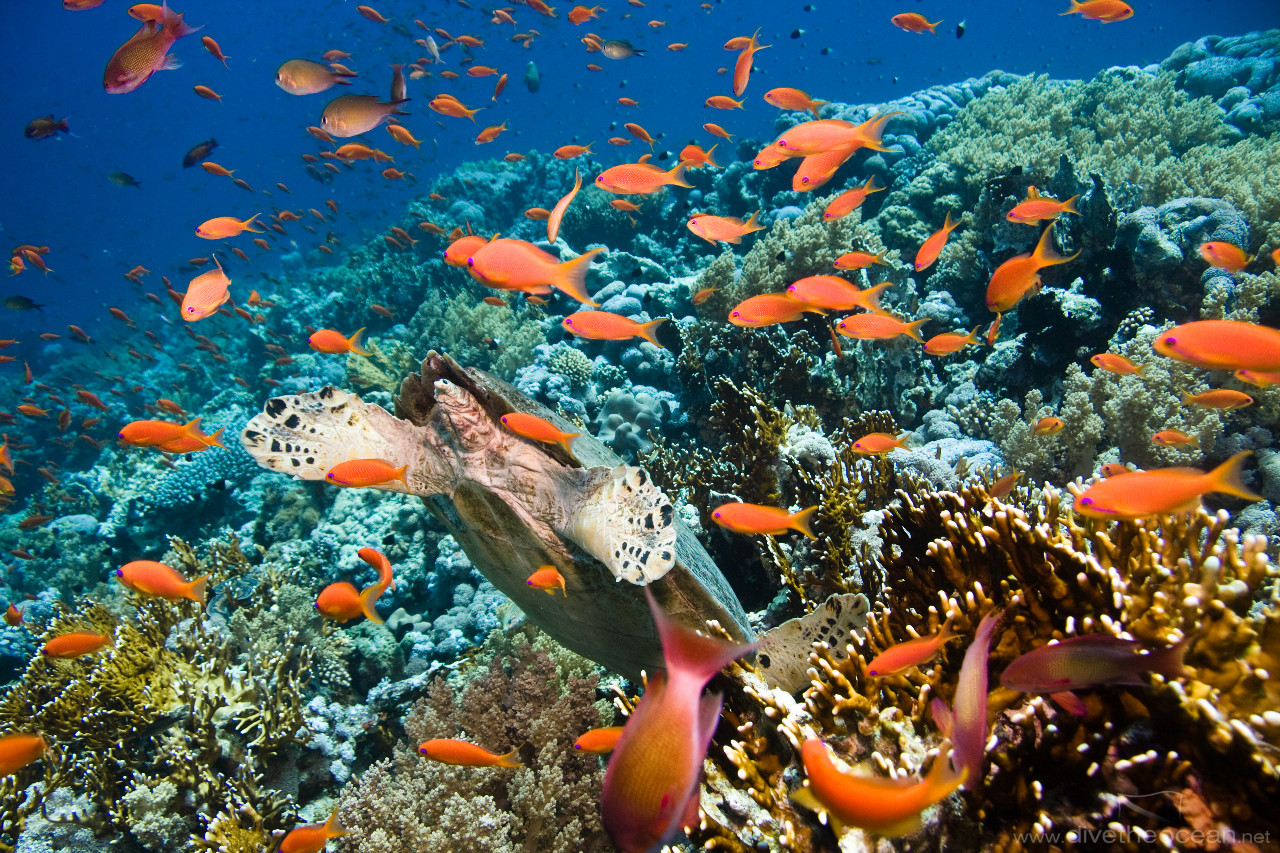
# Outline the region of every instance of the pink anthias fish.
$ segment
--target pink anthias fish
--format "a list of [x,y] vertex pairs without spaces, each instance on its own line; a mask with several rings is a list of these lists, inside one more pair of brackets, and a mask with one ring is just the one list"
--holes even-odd
[[198,31],[201,27],[191,27],[183,22],[182,14],[170,10],[166,3],[163,8],[161,21],[147,20],[137,32],[113,54],[106,67],[104,74],[104,89],[109,94],[121,94],[134,91],[156,71],[176,69],[182,65],[177,58],[167,54],[170,47],[179,39]]
[[955,770],[963,775],[965,782],[961,785],[967,790],[980,789],[986,776],[981,773],[985,756],[985,747],[988,735],[988,659],[991,640],[1004,612],[1002,608],[989,612],[980,622],[974,638],[967,650],[961,668],[952,708],[948,708],[942,699],[934,699],[930,708],[935,720],[953,743],[952,764]]
[[667,670],[650,678],[645,692],[626,725],[607,768],[602,791],[603,822],[612,841],[621,853],[643,853],[654,849],[683,828],[698,821],[698,792],[703,761],[720,714],[722,694],[701,695],[704,687],[723,667],[754,649],[754,644],[739,645],[701,635],[672,621],[658,606],[649,588],[645,591],[658,629]]
[[1009,689],[1038,694],[1053,694],[1108,685],[1145,685],[1142,675],[1147,672],[1156,672],[1168,678],[1175,678],[1183,674],[1182,658],[1192,638],[1188,637],[1173,645],[1148,651],[1139,643],[1105,634],[1091,634],[1071,638],[1027,652],[1011,662],[1001,675],[1001,684]]

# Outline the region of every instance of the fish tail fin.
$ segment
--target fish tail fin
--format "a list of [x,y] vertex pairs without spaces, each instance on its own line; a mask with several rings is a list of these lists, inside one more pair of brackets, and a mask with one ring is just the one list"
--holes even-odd
[[225,426],[220,428],[212,434],[204,437],[203,441],[208,446],[215,446],[226,450],[225,446],[222,441],[222,435],[226,428]]
[[581,435],[580,431],[574,433],[566,434],[558,443],[563,447],[568,455],[573,456],[571,444],[571,440]]
[[714,168],[724,168],[713,160],[712,155],[715,149],[718,145],[718,143],[712,145],[710,149],[705,152],[705,158],[706,164]]
[[1183,662],[1183,658],[1191,643],[1198,636],[1194,634],[1189,634],[1173,645],[1150,652],[1144,659],[1144,668],[1148,669],[1161,675],[1167,679],[1174,679],[1186,674]]
[[364,348],[360,340],[360,336],[364,332],[366,327],[360,327],[348,340],[348,344],[350,351],[363,356],[367,356],[371,355],[370,351]]
[[885,310],[881,304],[880,300],[883,293],[894,284],[892,281],[885,281],[864,290],[860,292],[859,297],[863,306],[869,310],[878,313],[885,313]]
[[669,184],[685,188],[693,188],[693,185],[684,180],[684,174],[686,167],[686,163],[680,162],[669,171],[666,174]]
[[793,529],[801,533],[811,540],[817,540],[812,528],[812,519],[819,507],[815,505],[792,514],[788,520],[788,525]]
[[362,612],[368,620],[376,624],[383,624],[384,620],[377,613],[375,606],[377,600],[384,590],[380,582],[369,585],[360,591],[358,596]]
[[754,650],[755,644],[737,644],[718,638],[701,635],[691,629],[672,620],[658,604],[650,587],[646,585],[645,592],[661,641],[667,673],[667,684],[682,677],[704,685],[730,663]]
[[1081,215],[1076,206],[1076,201],[1080,198],[1079,194],[1071,197],[1062,203],[1062,212]]
[[941,19],[938,21],[930,23],[926,19],[925,23],[930,32],[936,35],[936,27],[944,21]]
[[1244,463],[1252,455],[1252,451],[1244,450],[1235,454],[1207,474],[1212,486],[1211,491],[1229,494],[1253,501],[1264,500],[1262,496],[1249,489],[1244,485],[1242,477]]
[[206,602],[206,595],[207,585],[210,575],[206,574],[195,579],[184,585],[182,592],[183,596],[198,603],[203,606]]
[[1080,12],[1083,5],[1075,0],[1069,0],[1071,5],[1068,10],[1058,14],[1061,16],[1073,14]]
[[1180,406],[1194,405],[1194,398],[1184,389],[1179,389],[1179,394],[1181,398]]
[[265,233],[264,229],[250,227],[254,224],[254,220],[262,214],[256,213],[243,223],[243,229],[255,233]]
[[951,708],[943,699],[936,697],[931,701],[929,708],[931,717],[946,738],[951,738],[954,719]]
[[406,474],[408,465],[402,465],[393,472],[391,479],[399,480],[404,486],[407,492],[408,488]]
[[744,228],[752,231],[763,230],[764,226],[759,221],[759,217],[762,211],[761,209],[756,210],[744,224]]
[[494,766],[510,768],[516,768],[524,766],[520,760],[518,755],[520,746],[503,755],[498,756]]
[[938,756],[926,777],[931,793],[929,797],[931,801],[940,800],[962,785],[967,777],[967,769],[961,769],[957,770],[953,768],[951,758],[948,754],[951,744],[944,740],[939,751]]
[[637,332],[643,339],[660,348],[664,348],[662,344],[655,339],[654,334],[659,325],[667,321],[667,318],[658,318],[641,324]]
[[175,40],[192,34],[204,28],[200,26],[191,26],[183,21],[183,13],[173,11],[165,2],[162,13],[162,28],[167,32],[173,32]]
[[931,318],[922,318],[907,325],[903,332],[918,342],[922,343],[924,342],[919,330]]
[[606,247],[597,247],[586,252],[578,257],[557,265],[555,279],[553,286],[582,303],[594,307],[598,307],[599,303],[592,301],[586,289],[585,278],[591,262],[595,256],[604,251]]
[[883,191],[886,187],[877,184],[877,175],[872,175],[865,184],[863,188],[867,194]]
[[949,209],[944,220],[943,230],[949,233],[951,231],[955,229],[960,224],[958,220],[953,220]]
[[203,416],[197,416],[183,426],[184,433],[194,437],[200,432],[200,422]]
[[1068,262],[1077,257],[1081,253],[1081,249],[1068,256],[1061,255],[1054,249],[1050,236],[1053,229],[1050,223],[1044,230],[1032,254],[1035,259],[1043,266],[1060,264]]
[[323,826],[324,833],[327,837],[332,838],[340,837],[350,834],[349,830],[345,829],[338,819],[339,806],[335,806],[330,816]]

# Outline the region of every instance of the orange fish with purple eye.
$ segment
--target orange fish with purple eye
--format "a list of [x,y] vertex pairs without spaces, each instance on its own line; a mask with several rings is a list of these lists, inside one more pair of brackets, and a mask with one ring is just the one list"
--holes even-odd
[[1045,228],[1032,252],[1017,255],[1001,263],[993,273],[988,284],[985,301],[989,310],[996,313],[1002,313],[1012,308],[1025,298],[1039,292],[1042,283],[1040,271],[1049,266],[1064,264],[1076,258],[1081,250],[1067,256],[1060,255],[1053,249],[1051,239],[1052,225]]
[[205,603],[206,587],[210,576],[206,574],[189,581],[174,569],[163,563],[145,560],[135,560],[117,569],[116,576],[122,585],[142,595],[163,598],[169,601],[175,601],[180,598],[188,599],[202,605]]
[[561,445],[568,454],[572,455],[571,441],[582,433],[575,432],[571,433],[562,431],[553,424],[539,417],[527,413],[513,412],[502,416],[499,421],[509,430],[523,438],[543,443],[556,443]]
[[531,587],[544,591],[549,595],[554,595],[557,588],[560,590],[561,594],[567,596],[564,576],[552,565],[543,565],[529,576],[526,582]]
[[514,768],[524,766],[518,759],[518,748],[502,755],[492,753],[477,745],[456,739],[433,739],[422,743],[417,750],[424,757],[449,765],[474,767],[491,766]]
[[1060,418],[1053,416],[1048,416],[1038,419],[1031,429],[1032,434],[1038,436],[1051,436],[1056,434],[1064,429],[1065,424]]
[[595,310],[591,311],[579,311],[565,317],[561,326],[572,334],[591,340],[619,341],[639,337],[660,348],[664,347],[654,336],[658,326],[667,321],[667,318],[659,318],[643,323],[632,320],[628,317],[605,311]]
[[834,276],[810,276],[797,280],[787,287],[787,295],[824,310],[833,311],[849,311],[859,307],[872,312],[883,312],[879,297],[894,283],[888,281],[880,283],[870,288],[862,289],[840,277]]
[[195,231],[196,235],[205,239],[222,239],[236,236],[245,231],[256,233],[264,233],[261,229],[253,227],[257,218],[260,214],[255,214],[247,220],[242,221],[234,217],[226,216],[212,218],[202,223]]
[[804,302],[784,293],[757,295],[744,300],[732,308],[728,316],[728,321],[733,325],[749,328],[758,328],[801,319],[806,312],[825,316],[825,312],[813,305]]
[[852,315],[841,320],[836,326],[836,332],[841,335],[860,340],[886,340],[900,336],[907,336],[920,343],[924,343],[919,330],[931,318],[925,318],[909,322],[885,313],[867,313]]
[[1248,489],[1242,481],[1244,463],[1253,454],[1246,450],[1235,454],[1216,468],[1206,473],[1194,469],[1174,468],[1134,471],[1102,480],[1088,487],[1074,502],[1074,511],[1086,516],[1104,519],[1135,520],[1159,515],[1176,514],[1192,511],[1200,506],[1201,498],[1207,493],[1224,493],[1252,501],[1264,500],[1261,496]]
[[89,632],[72,632],[57,636],[47,641],[41,648],[41,653],[45,658],[72,659],[96,652],[113,643],[112,635]]
[[722,166],[715,162],[712,155],[718,144],[705,151],[697,144],[690,143],[683,148],[679,154],[678,160],[689,164],[689,168],[700,168],[709,167],[718,169]]
[[754,54],[759,51],[770,47],[770,45],[760,45],[757,40],[760,31],[759,27],[743,47],[735,63],[733,78],[733,94],[740,97],[744,93],[749,81],[750,73],[752,69]]
[[1181,391],[1181,405],[1189,405],[1222,410],[1229,410],[1246,407],[1253,404],[1254,400],[1251,396],[1232,389],[1220,389],[1208,390],[1192,395],[1185,391]]
[[761,211],[757,209],[745,223],[741,218],[696,213],[687,221],[687,226],[691,232],[710,243],[725,242],[736,245],[741,244],[742,236],[766,229],[758,220]]
[[922,14],[910,12],[894,15],[890,22],[899,28],[909,32],[920,34],[926,31],[936,35],[936,26],[943,21],[929,22]]
[[1062,16],[1080,13],[1086,19],[1109,23],[1125,20],[1135,13],[1131,6],[1122,0],[1086,0],[1082,2],[1075,0],[1070,0],[1071,6],[1066,12],[1058,13]]
[[726,503],[711,511],[712,520],[718,525],[734,532],[755,535],[779,535],[793,530],[801,533],[810,539],[816,539],[812,527],[812,519],[819,507],[814,506],[792,513],[780,508],[747,503]]
[[854,442],[852,447],[855,452],[864,455],[870,455],[883,456],[896,449],[911,451],[905,439],[911,435],[908,431],[900,436],[896,437],[887,433],[874,432],[863,436]]
[[561,262],[553,255],[525,241],[508,238],[498,238],[483,244],[467,260],[467,265],[473,276],[489,287],[502,290],[514,290],[541,295],[549,293],[553,287],[582,303],[597,308],[599,303],[592,301],[586,289],[586,275],[595,256],[605,251],[604,247],[593,248],[573,259]]
[[967,334],[961,331],[941,333],[930,338],[924,343],[924,350],[927,354],[935,356],[942,356],[954,354],[966,346],[971,345],[979,345],[981,342],[977,335],[979,327],[975,326],[972,331]]
[[1158,432],[1152,436],[1152,442],[1167,447],[1186,447],[1191,446],[1199,448],[1199,437],[1189,435],[1179,430],[1171,428]]
[[824,221],[836,221],[850,214],[862,204],[870,194],[882,191],[887,187],[876,185],[876,176],[872,175],[862,186],[850,189],[842,193],[829,203],[823,214]]
[[572,159],[583,155],[592,153],[591,148],[592,142],[586,145],[570,144],[563,145],[559,147],[552,152],[553,157],[563,160]]
[[1253,256],[1248,255],[1243,249],[1230,243],[1222,241],[1211,241],[1202,244],[1199,248],[1199,252],[1202,258],[1212,267],[1234,273],[1240,272],[1253,260]]
[[873,265],[888,265],[884,260],[887,251],[882,251],[874,255],[864,252],[852,251],[843,254],[832,263],[835,268],[841,270],[847,270],[866,269]]
[[1244,321],[1226,320],[1200,320],[1180,325],[1161,333],[1151,345],[1157,354],[1205,369],[1269,371],[1280,371],[1280,330]]
[[1099,467],[1099,478],[1105,479],[1133,472],[1140,469],[1131,468],[1123,463],[1107,463]]
[[1090,358],[1091,363],[1103,370],[1120,375],[1136,375],[1141,377],[1147,366],[1135,364],[1129,359],[1121,355],[1109,352],[1095,355]]
[[1042,221],[1055,219],[1063,213],[1080,215],[1074,204],[1080,195],[1073,196],[1063,202],[1048,196],[1042,196],[1035,186],[1028,186],[1028,197],[1012,209],[1006,215],[1006,220],[1023,224],[1035,224]]
[[595,178],[595,185],[600,189],[617,194],[646,194],[656,192],[667,186],[676,186],[686,188],[693,187],[683,179],[686,163],[679,162],[670,171],[665,171],[659,167],[646,163],[638,162],[611,167]]
[[325,475],[326,481],[341,486],[355,488],[362,488],[386,485],[398,480],[407,492],[407,465],[396,467],[383,459],[355,459],[337,464],[328,470]]
[[334,329],[326,329],[315,332],[308,339],[308,343],[311,348],[319,352],[329,354],[341,354],[352,353],[364,356],[370,356],[371,352],[362,346],[360,337],[366,328],[360,327],[349,337]]
[[812,99],[807,93],[800,89],[787,87],[779,87],[767,91],[762,98],[768,103],[780,109],[791,111],[810,111],[815,119],[820,117],[816,108],[830,102]]

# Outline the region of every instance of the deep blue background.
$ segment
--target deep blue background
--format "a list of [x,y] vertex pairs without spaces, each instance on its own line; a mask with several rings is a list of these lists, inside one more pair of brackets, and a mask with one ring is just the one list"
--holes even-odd
[[[141,294],[121,276],[137,263],[154,270],[147,287],[157,291],[162,273],[181,291],[193,274],[177,269],[188,257],[209,255],[215,244],[194,237],[195,226],[211,216],[267,213],[276,205],[302,211],[334,198],[342,210],[330,227],[350,247],[398,221],[409,199],[428,190],[432,177],[463,162],[590,141],[604,166],[639,156],[643,145],[618,149],[605,143],[628,121],[639,122],[675,152],[687,142],[716,143],[700,126],[713,120],[736,134],[771,138],[776,109],[761,100],[764,91],[780,84],[802,88],[818,99],[872,103],[998,69],[1085,78],[1108,66],[1158,63],[1180,44],[1208,34],[1233,35],[1280,24],[1280,4],[1270,0],[1136,2],[1133,19],[1109,25],[1061,15],[1068,2],[847,1],[771,2],[651,3],[643,8],[608,0],[600,19],[575,27],[564,18],[573,4],[560,2],[555,21],[515,5],[516,29],[541,31],[529,50],[509,41],[513,28],[451,1],[387,0],[371,3],[404,31],[361,18],[354,2],[187,0],[176,8],[202,30],[174,46],[183,68],[157,73],[132,94],[106,95],[102,73],[113,52],[139,28],[120,0],[83,12],[66,12],[57,0],[2,0],[0,33],[4,128],[0,132],[0,246],[48,244],[53,275],[30,271],[2,282],[0,295],[20,293],[50,305],[44,314],[0,310],[0,337],[25,337],[73,322],[92,330],[108,320],[104,304],[130,308]],[[410,80],[411,114],[402,120],[424,142],[422,154],[396,144],[381,128],[369,134],[370,143],[396,155],[396,166],[416,173],[422,184],[387,181],[367,162],[325,186],[306,175],[299,155],[324,148],[304,132],[336,93],[388,94],[391,62],[412,62],[426,53],[412,41],[425,35],[411,20],[485,39],[474,60],[512,75],[498,104],[489,105],[495,77]],[[305,97],[291,96],[273,85],[277,65],[295,56],[316,59],[330,47],[346,50],[360,76],[354,86]],[[725,40],[758,28],[771,48],[758,53],[744,110],[718,111],[702,106],[711,94],[729,94],[731,80],[716,69],[732,66],[736,54],[721,49]],[[212,158],[254,185],[253,194],[180,161],[188,148],[212,135],[221,143]],[[648,49],[644,57],[615,62],[585,51],[579,40],[588,30]],[[426,105],[435,91],[449,91],[471,106],[486,106],[478,124],[431,114]],[[32,142],[22,136],[27,121],[49,113],[69,117],[74,136]],[[278,271],[279,248],[264,255],[245,238],[233,241],[255,259],[251,266],[236,262],[233,277]],[[937,36],[899,31],[888,20],[902,10],[944,19]],[[511,130],[485,147],[472,143],[480,127],[506,121]],[[530,59],[541,71],[542,87],[532,95],[521,82]],[[225,69],[199,42],[204,34],[216,38],[229,60]],[[112,185],[105,176],[119,169],[141,181],[142,190]],[[319,240],[294,224],[289,237],[307,250]],[[194,84],[208,85],[224,96],[220,104],[194,95]],[[463,50],[455,46],[444,52],[445,65],[459,71]],[[21,357],[37,357],[39,341],[24,340]],[[641,102],[637,109],[615,104],[624,94]],[[685,52],[668,52],[667,43],[689,42]],[[954,25],[964,18],[967,33],[957,40]],[[275,189],[277,180],[289,185],[292,196]]]

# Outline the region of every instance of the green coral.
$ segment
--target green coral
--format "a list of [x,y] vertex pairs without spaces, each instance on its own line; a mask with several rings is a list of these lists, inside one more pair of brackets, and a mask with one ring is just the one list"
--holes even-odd
[[444,302],[428,301],[420,307],[411,324],[413,338],[418,341],[421,349],[435,349],[447,353],[460,363],[481,367],[505,380],[512,380],[517,369],[532,362],[533,348],[547,342],[542,328],[533,316],[530,308],[488,304],[470,292],[463,292]]
[[550,371],[569,379],[572,387],[581,390],[591,379],[594,368],[594,362],[586,354],[564,342],[560,342],[552,347],[547,359],[547,366]]

